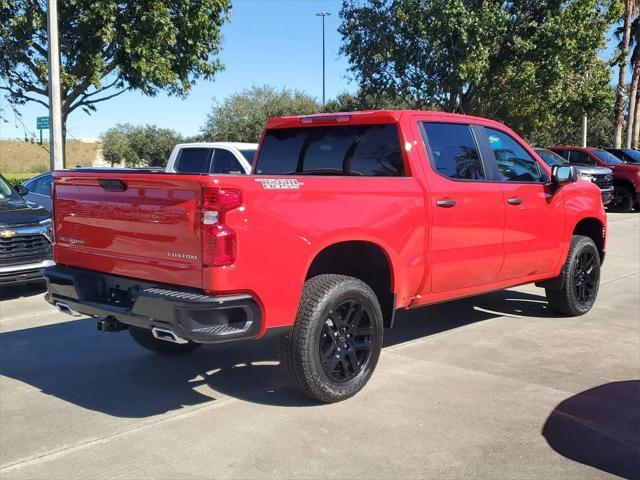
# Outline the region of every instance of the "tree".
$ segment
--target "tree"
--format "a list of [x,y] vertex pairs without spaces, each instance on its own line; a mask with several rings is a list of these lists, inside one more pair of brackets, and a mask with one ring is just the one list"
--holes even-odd
[[285,88],[279,91],[269,86],[255,86],[239,93],[233,94],[220,103],[213,106],[201,131],[200,140],[209,141],[257,142],[269,117],[315,113],[323,110],[315,98],[296,90],[289,90]]
[[503,120],[525,135],[534,137],[551,120],[570,110],[582,116],[580,109],[601,108],[603,99],[608,93],[608,66],[597,57],[597,50],[605,45],[605,34],[618,13],[617,0],[556,0],[504,2],[493,0],[342,0],[340,33],[343,39],[341,50],[350,63],[350,69],[364,95],[375,97],[390,96],[413,99],[413,106],[421,108],[438,108],[446,111],[477,114]]
[[105,160],[113,165],[123,162],[128,167],[165,167],[171,152],[175,145],[183,141],[182,137],[176,132],[172,130],[159,128],[155,125],[137,126],[129,124],[119,124],[102,134],[103,152]]
[[[81,109],[88,113],[95,111],[97,104],[121,94],[130,89],[135,89],[152,96],[161,91],[180,96],[186,95],[198,78],[212,79],[223,66],[215,57],[221,50],[220,28],[226,20],[230,9],[230,0],[203,0],[196,2],[168,0],[151,0],[143,2],[134,0],[72,0],[59,3],[59,26],[61,61],[61,88],[63,135],[66,135],[66,120],[71,112]],[[0,84],[0,89],[7,91],[10,102],[18,105],[27,102],[36,102],[48,108],[48,81],[46,11],[46,0],[0,0],[0,77],[5,81]]]
[[618,78],[615,107],[614,132],[613,136],[614,148],[620,148],[622,145],[622,134],[624,127],[625,97],[627,67],[631,36],[631,27],[640,7],[638,0],[623,0],[624,8],[624,13],[622,19],[623,25],[615,32],[620,40],[618,47],[618,52],[614,62],[618,67]]
[[636,116],[636,102],[640,80],[640,17],[636,16],[631,25],[630,32],[631,31],[629,48],[632,48],[631,62],[632,70],[632,78],[629,91],[627,126],[626,148],[631,148],[633,144],[637,143],[634,137],[635,127],[637,121]]

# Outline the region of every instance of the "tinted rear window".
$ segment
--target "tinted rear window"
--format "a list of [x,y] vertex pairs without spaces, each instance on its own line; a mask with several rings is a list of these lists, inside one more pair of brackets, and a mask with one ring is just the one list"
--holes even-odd
[[212,148],[183,148],[180,152],[175,168],[176,171],[180,173],[209,173],[211,160]]
[[404,167],[397,127],[395,124],[380,125],[327,126],[269,130],[263,139],[257,165],[256,173],[282,175],[292,174],[323,175],[374,176],[404,176]]

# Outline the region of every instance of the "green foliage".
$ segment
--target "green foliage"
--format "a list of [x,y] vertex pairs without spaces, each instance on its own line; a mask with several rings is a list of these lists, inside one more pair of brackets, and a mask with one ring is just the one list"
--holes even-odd
[[38,173],[29,174],[15,173],[3,173],[4,178],[11,184],[15,186],[21,184],[25,182],[29,179]]
[[447,111],[475,114],[500,119],[531,139],[548,137],[556,131],[564,117],[580,123],[583,111],[593,114],[601,113],[607,104],[610,93],[609,85],[610,67],[598,58],[597,51],[605,45],[605,34],[619,12],[619,2],[615,0],[545,0],[534,2],[523,0],[508,2],[491,0],[343,0],[340,32],[343,38],[342,52],[349,60],[351,69],[364,96],[402,98],[416,108],[437,108]]
[[175,131],[148,125],[144,126],[136,126],[129,124],[119,124],[104,133],[102,137],[103,145],[103,153],[105,160],[113,165],[123,162],[128,167],[165,167],[171,152],[175,145],[183,141],[182,137]]
[[213,106],[205,124],[201,130],[200,141],[218,141],[257,142],[269,117],[304,114],[320,112],[322,108],[314,98],[302,92],[293,90],[283,89],[279,91],[272,87],[266,86],[256,86],[230,96],[221,103]]
[[[180,96],[186,95],[197,78],[211,79],[223,67],[215,57],[221,50],[221,27],[226,20],[230,9],[230,0],[201,0],[196,2],[171,0],[66,0],[58,3],[61,62],[62,107],[63,123],[70,112],[80,108],[88,113],[95,110],[95,104],[120,94],[129,89],[137,89],[148,95],[155,95],[161,90]],[[7,90],[10,103],[17,104],[34,101],[47,107],[48,72],[47,59],[46,0],[0,0],[0,77],[6,81],[0,84],[0,89]]]

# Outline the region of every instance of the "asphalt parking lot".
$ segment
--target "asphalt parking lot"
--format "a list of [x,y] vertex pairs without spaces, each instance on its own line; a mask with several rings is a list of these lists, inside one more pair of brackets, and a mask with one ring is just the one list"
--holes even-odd
[[594,309],[582,318],[559,318],[548,310],[542,290],[529,286],[400,314],[397,327],[388,332],[377,372],[367,387],[353,399],[334,405],[316,405],[288,389],[279,375],[273,340],[205,347],[186,357],[162,358],[137,346],[126,332],[111,334],[96,332],[95,320],[67,317],[44,302],[42,287],[5,288],[0,297],[0,475],[1,479],[148,478],[574,478],[640,477],[640,217],[636,214],[614,214],[609,216],[610,238],[599,297]]

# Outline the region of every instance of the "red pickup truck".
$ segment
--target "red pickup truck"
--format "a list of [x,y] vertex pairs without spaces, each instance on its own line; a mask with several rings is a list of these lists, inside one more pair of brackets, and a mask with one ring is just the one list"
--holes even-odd
[[202,344],[280,335],[279,350],[283,371],[298,389],[319,401],[332,402],[350,397],[363,387],[376,367],[382,344],[383,328],[394,325],[394,312],[534,282],[545,289],[551,307],[565,315],[583,315],[595,302],[606,245],[606,219],[598,187],[577,179],[572,165],[549,168],[523,140],[499,122],[469,116],[419,111],[376,111],[368,112],[274,118],[268,122],[250,176],[105,171],[55,173],[54,190],[55,266],[47,269],[48,301],[68,313],[79,312],[97,317],[99,330],[127,330],[143,346],[162,353],[187,353]]

